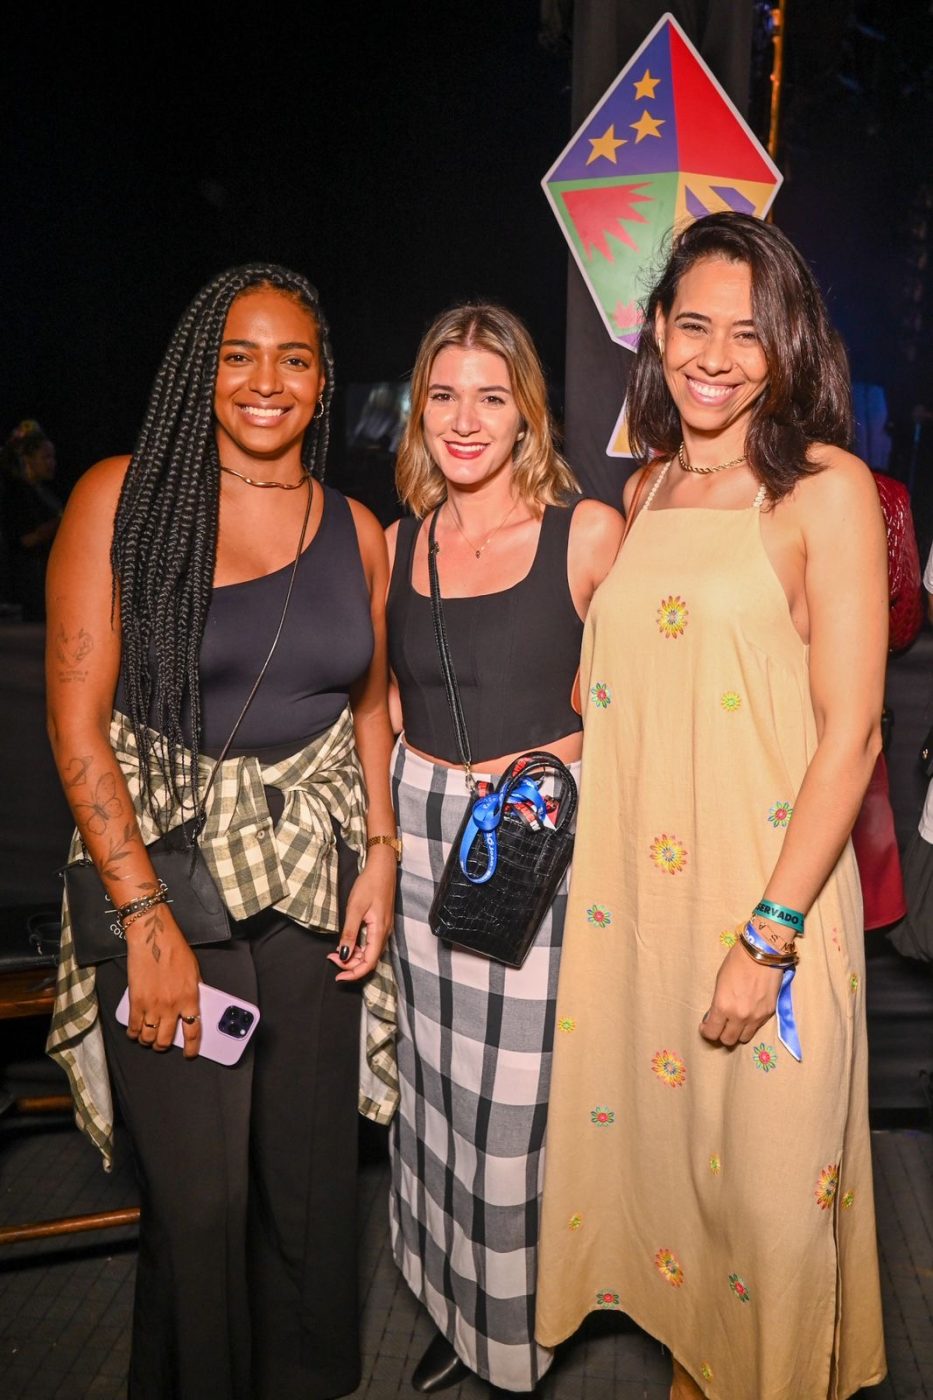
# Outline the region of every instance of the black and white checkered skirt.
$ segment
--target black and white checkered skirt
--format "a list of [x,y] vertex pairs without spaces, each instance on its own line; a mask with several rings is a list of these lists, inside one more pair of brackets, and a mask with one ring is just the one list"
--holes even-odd
[[392,950],[398,993],[398,1063],[402,1099],[392,1127],[391,1235],[395,1259],[409,1285],[471,1371],[499,1386],[517,1391],[530,1390],[549,1365],[553,1354],[533,1341],[539,1210],[560,948],[567,894],[566,878],[522,968],[516,970],[443,944],[429,930],[427,918],[435,887],[469,800],[462,770],[438,766],[410,751],[400,739],[393,760],[393,794],[404,844]]

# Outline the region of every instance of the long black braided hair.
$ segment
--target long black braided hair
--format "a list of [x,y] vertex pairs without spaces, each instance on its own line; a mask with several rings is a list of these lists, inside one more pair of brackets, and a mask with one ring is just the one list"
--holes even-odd
[[[252,288],[269,287],[282,290],[307,308],[317,324],[325,375],[322,412],[313,418],[302,442],[302,464],[319,480],[323,480],[330,435],[330,412],[334,389],[334,367],[329,332],[315,288],[301,275],[275,264],[251,263],[222,272],[200,290],[182,316],[170,340],[154,382],[143,424],[123,485],[116,512],[111,558],[122,633],[121,672],[127,710],[138,748],[143,789],[155,818],[165,817],[153,795],[153,762],[167,785],[172,808],[179,807],[188,784],[196,799],[201,710],[199,656],[213,584],[218,528],[220,469],[214,434],[214,395],[220,349],[228,311],[236,296]],[[188,773],[181,754],[190,748],[192,771]],[[186,717],[190,724],[190,741],[186,740]]]

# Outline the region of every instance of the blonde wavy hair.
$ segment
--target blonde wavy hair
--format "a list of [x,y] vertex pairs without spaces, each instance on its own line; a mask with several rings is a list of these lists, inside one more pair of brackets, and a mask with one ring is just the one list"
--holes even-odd
[[525,437],[513,447],[513,481],[519,498],[539,515],[545,504],[559,504],[581,490],[571,470],[557,451],[542,366],[529,332],[521,320],[502,306],[486,303],[468,303],[445,310],[434,320],[421,341],[411,379],[411,410],[399,448],[395,478],[399,498],[419,519],[443,502],[447,494],[446,479],[425,444],[422,423],[432,368],[437,355],[446,347],[475,348],[499,355],[505,361]]

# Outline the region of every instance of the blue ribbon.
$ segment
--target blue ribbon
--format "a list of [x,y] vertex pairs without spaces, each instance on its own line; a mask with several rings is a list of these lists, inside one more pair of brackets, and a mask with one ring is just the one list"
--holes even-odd
[[[501,792],[495,791],[475,801],[460,844],[459,860],[462,871],[472,883],[481,884],[488,882],[495,872],[498,860],[497,830],[502,820],[505,808],[523,802],[531,802],[534,806],[538,820],[543,822],[546,818],[546,806],[536,785],[530,779],[522,779],[513,786]],[[487,851],[487,865],[483,874],[473,875],[467,870],[467,861],[475,839],[477,835],[482,835]]]
[[[802,1050],[792,1004],[791,987],[796,971],[796,967],[788,967],[783,970],[780,990],[777,1001],[776,1011],[778,1030],[778,1038],[791,1055],[799,1062],[802,1060]],[[745,925],[745,934],[748,941],[761,951],[773,953],[775,948],[758,933],[750,922]]]

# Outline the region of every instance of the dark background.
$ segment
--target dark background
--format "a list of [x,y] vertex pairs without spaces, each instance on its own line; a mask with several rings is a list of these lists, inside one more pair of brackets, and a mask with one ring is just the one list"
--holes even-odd
[[[25,416],[37,417],[58,446],[62,489],[99,456],[131,450],[150,381],[169,332],[194,291],[220,268],[253,258],[277,259],[308,273],[318,285],[331,323],[340,384],[398,380],[407,375],[421,330],[443,305],[469,296],[500,298],[528,320],[547,366],[558,417],[562,411],[567,260],[563,241],[539,181],[571,135],[571,3],[504,0],[315,3],[298,8],[221,6],[79,11],[36,6],[7,18],[0,61],[0,188],[2,192],[0,438]],[[812,261],[850,349],[855,376],[884,385],[895,422],[894,473],[913,479],[922,543],[927,533],[928,427],[915,444],[911,409],[933,403],[928,254],[933,202],[933,20],[929,0],[791,0],[787,12],[780,166],[786,176],[773,215]],[[771,52],[764,21],[769,7],[733,0],[735,11],[756,11],[749,118],[765,140]],[[645,0],[628,1],[645,12],[645,35],[666,7]],[[351,471],[338,433],[330,479]]]

